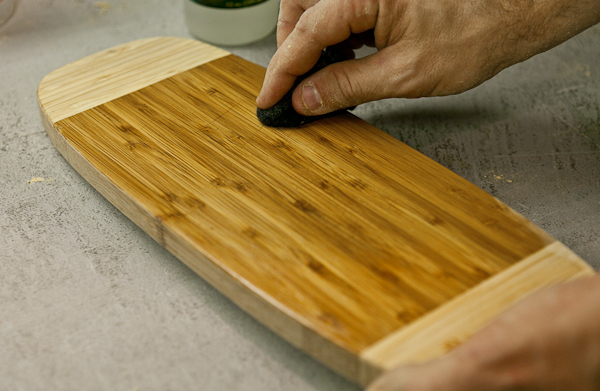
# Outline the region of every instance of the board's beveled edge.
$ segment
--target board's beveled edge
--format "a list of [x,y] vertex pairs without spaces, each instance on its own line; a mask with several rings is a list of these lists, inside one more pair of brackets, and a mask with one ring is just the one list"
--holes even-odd
[[134,41],[104,50],[63,66],[45,76],[39,84],[37,93],[40,106],[51,123],[55,123],[63,119],[110,101],[195,67],[230,54],[226,51],[211,45],[195,40],[176,37],[153,37]]
[[238,307],[285,340],[338,373],[355,382],[360,382],[358,377],[360,361],[358,355],[349,351],[320,335],[289,315],[283,310],[264,298],[242,283],[240,279],[232,277],[227,271],[221,268],[198,251],[186,240],[173,232],[167,227],[163,225],[163,246],[170,252],[213,287],[218,287],[218,291],[234,302]]
[[[367,384],[384,371],[400,365],[423,362],[441,356],[466,340],[491,320],[523,297],[543,288],[559,283],[595,275],[594,270],[574,253],[561,243],[557,241],[484,281],[475,287],[458,296],[403,328],[389,335],[361,352],[360,384]],[[511,289],[511,285],[518,288]]]
[[212,286],[218,287],[218,291],[231,300],[244,311],[285,340],[348,379],[358,383],[360,361],[358,356],[322,337],[259,296],[206,257],[187,242],[162,224],[161,220],[147,211],[124,191],[118,187],[87,160],[83,156],[74,146],[70,144],[45,115],[43,108],[39,107],[43,125],[53,144],[61,154],[77,172],[114,206],[162,246]]

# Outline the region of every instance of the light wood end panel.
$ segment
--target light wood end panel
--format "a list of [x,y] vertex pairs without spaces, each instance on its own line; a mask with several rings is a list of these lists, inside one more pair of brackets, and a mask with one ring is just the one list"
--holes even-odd
[[361,383],[365,384],[383,371],[403,364],[423,362],[441,356],[465,341],[492,319],[513,304],[530,294],[551,285],[594,275],[594,270],[574,253],[559,242],[555,242],[441,306],[409,325],[389,335],[361,353],[362,363]]
[[230,54],[229,52],[198,41],[174,37],[157,37],[139,40],[107,49],[64,66],[47,75],[41,82],[38,88],[38,99],[44,110],[45,115],[53,122],[55,122],[117,98],[194,67]]

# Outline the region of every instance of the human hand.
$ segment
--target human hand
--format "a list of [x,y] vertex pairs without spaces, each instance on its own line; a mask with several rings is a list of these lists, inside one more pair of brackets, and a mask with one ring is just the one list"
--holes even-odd
[[456,94],[477,86],[503,69],[556,45],[600,21],[600,1],[593,0],[468,0],[282,0],[277,33],[278,50],[271,60],[257,104],[262,109],[266,109],[278,102],[293,85],[296,78],[307,72],[317,61],[323,48],[337,44],[363,42],[359,38],[370,37],[379,52],[370,56],[331,65],[304,80],[295,90],[292,97],[294,109],[302,115],[319,115],[373,100],[394,97],[418,97]]
[[462,345],[440,359],[425,364],[404,366],[387,372],[374,382],[366,391],[509,391],[513,390],[550,391],[600,391],[600,274],[590,278],[550,288],[532,295],[500,316]]

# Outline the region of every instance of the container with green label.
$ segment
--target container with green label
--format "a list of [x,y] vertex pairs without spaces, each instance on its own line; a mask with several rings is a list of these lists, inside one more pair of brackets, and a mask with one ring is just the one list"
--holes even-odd
[[262,39],[271,34],[276,26],[279,7],[279,0],[184,0],[184,9],[186,22],[192,35],[203,41],[219,45],[231,46],[248,44]]

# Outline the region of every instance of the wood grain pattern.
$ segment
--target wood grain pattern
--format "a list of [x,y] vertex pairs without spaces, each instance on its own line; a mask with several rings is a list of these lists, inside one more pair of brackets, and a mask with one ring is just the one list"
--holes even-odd
[[[96,100],[86,81],[76,77],[71,85],[60,70],[62,88],[88,97],[89,107],[83,111],[65,109],[60,97],[66,95],[57,85],[43,80],[39,90],[40,108],[50,137],[66,159],[99,191],[155,239],[253,316],[299,347],[346,376],[363,384],[389,365],[443,355],[445,342],[464,338],[512,302],[541,286],[591,273],[591,269],[544,232],[488,194],[390,136],[348,113],[294,129],[264,128],[256,119],[254,101],[264,77],[264,69],[233,55],[219,57],[150,84],[135,82],[135,89],[109,99],[103,91]],[[214,49],[185,40],[180,56],[192,51],[198,59],[214,56]],[[129,58],[148,61],[156,55],[148,43],[127,51]],[[124,62],[121,77],[137,73]],[[447,320],[455,313],[469,321]],[[113,56],[103,64],[119,63],[119,56]],[[444,321],[453,326],[442,333]],[[46,85],[54,85],[50,94],[45,92]],[[51,73],[49,81],[60,79]],[[489,297],[489,304],[477,298]]]

